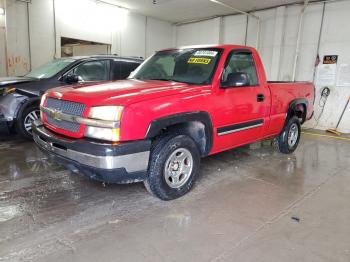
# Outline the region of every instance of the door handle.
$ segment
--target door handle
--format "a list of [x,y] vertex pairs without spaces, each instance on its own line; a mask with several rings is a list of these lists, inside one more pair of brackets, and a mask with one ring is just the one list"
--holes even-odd
[[257,97],[257,102],[263,102],[265,98],[266,97],[262,94],[258,94]]

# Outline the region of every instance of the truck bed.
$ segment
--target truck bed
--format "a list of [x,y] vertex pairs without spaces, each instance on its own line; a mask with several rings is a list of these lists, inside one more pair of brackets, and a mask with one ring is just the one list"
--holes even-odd
[[313,83],[309,82],[300,82],[272,81],[268,81],[268,85],[271,93],[271,107],[270,111],[271,121],[270,130],[272,133],[279,131],[283,125],[285,121],[285,115],[288,110],[291,101],[298,99],[305,99],[308,101],[308,105],[306,109],[306,119],[309,119],[312,115],[313,110],[314,92],[314,87]]
[[288,84],[293,83],[291,84],[300,83],[309,83],[311,82],[303,81],[267,81],[268,84],[273,84],[277,83],[282,84]]

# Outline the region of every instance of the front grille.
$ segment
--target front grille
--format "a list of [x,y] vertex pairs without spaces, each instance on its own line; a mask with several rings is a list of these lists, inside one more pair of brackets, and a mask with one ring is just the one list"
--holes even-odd
[[[80,104],[80,103],[63,100],[56,99],[52,98],[48,98],[47,100],[46,107],[50,109],[57,109],[61,111],[62,113],[77,116],[83,116],[84,110],[85,112],[86,107],[84,104]],[[62,129],[72,132],[78,132],[80,129],[80,124],[62,120],[57,120],[53,118],[46,114],[46,118],[48,123],[53,126]]]

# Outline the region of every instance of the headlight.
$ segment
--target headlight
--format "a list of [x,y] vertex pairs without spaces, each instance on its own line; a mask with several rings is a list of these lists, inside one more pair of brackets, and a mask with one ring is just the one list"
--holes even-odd
[[[89,113],[88,118],[93,119],[111,121],[120,121],[123,110],[123,106],[99,106],[97,107],[92,107]],[[120,128],[104,128],[100,127],[86,126],[85,132],[85,136],[87,137],[116,142],[119,141],[120,133]]]
[[97,107],[92,107],[89,113],[89,118],[103,120],[115,121],[119,121],[120,120],[123,109],[123,107],[121,106],[99,106]]

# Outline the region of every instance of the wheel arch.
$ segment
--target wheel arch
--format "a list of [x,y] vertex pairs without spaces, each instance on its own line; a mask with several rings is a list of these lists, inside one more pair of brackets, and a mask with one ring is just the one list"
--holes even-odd
[[15,112],[16,119],[18,119],[20,114],[23,110],[29,106],[31,106],[35,104],[40,104],[40,97],[31,97],[29,98],[28,98],[23,101],[17,106],[16,113]]
[[291,101],[288,107],[288,109],[286,117],[286,122],[284,123],[287,123],[291,117],[296,116],[300,119],[301,119],[301,124],[303,124],[305,122],[307,114],[308,102],[309,101],[303,98],[299,98],[292,101]]
[[185,134],[190,136],[196,143],[200,151],[202,156],[208,155],[211,150],[213,142],[213,127],[211,119],[209,113],[201,111],[195,112],[190,112],[175,114],[153,120],[149,126],[145,138],[148,139],[153,139],[165,133],[170,132],[181,132]]

